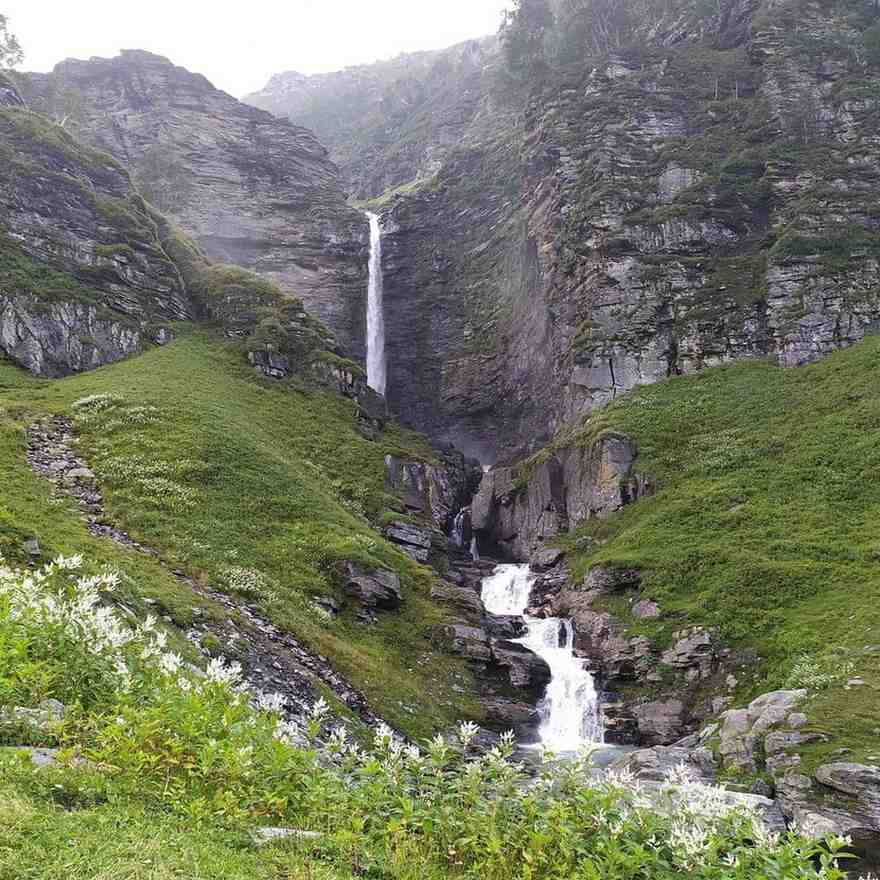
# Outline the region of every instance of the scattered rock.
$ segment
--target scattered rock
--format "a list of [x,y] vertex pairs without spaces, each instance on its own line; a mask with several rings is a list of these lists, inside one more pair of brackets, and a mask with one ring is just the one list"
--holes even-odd
[[639,600],[633,607],[631,612],[634,618],[639,619],[658,619],[661,615],[661,611],[658,604],[650,600]]
[[542,573],[551,569],[559,563],[565,556],[565,552],[559,548],[549,547],[543,547],[533,554],[530,561],[531,570],[537,573]]
[[324,835],[320,832],[278,827],[262,827],[251,831],[251,835],[254,841],[257,846],[263,846],[287,840],[295,840],[300,841],[321,839]]
[[345,588],[347,593],[355,598],[364,606],[371,609],[392,610],[399,608],[403,601],[399,577],[393,572],[385,569],[365,570],[354,563],[347,563],[345,568],[346,572],[346,581]]

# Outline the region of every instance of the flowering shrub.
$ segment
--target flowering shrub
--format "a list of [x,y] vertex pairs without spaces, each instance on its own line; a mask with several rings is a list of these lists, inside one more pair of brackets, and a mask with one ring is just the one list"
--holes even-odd
[[244,596],[271,602],[277,600],[279,593],[279,585],[266,574],[256,569],[239,566],[227,566],[222,573],[223,582],[229,591]]
[[793,665],[785,685],[791,688],[804,688],[815,691],[827,689],[843,681],[854,672],[855,666],[851,661],[843,662],[838,659],[826,658],[819,658],[806,654],[799,657]]
[[[486,880],[549,878],[585,880],[628,880],[804,878],[843,879],[837,860],[846,841],[815,842],[767,833],[759,818],[731,808],[719,793],[676,769],[658,789],[645,790],[629,775],[592,773],[588,753],[566,764],[547,759],[535,777],[514,761],[515,743],[509,734],[484,755],[472,754],[478,727],[464,722],[453,738],[436,737],[421,749],[400,739],[383,724],[368,743],[356,744],[342,726],[328,731],[328,706],[320,700],[297,720],[284,714],[289,707],[279,695],[249,693],[242,685],[240,668],[215,657],[201,673],[189,669],[151,619],[129,627],[102,598],[117,583],[114,574],[83,575],[81,558],[60,559],[36,574],[0,566],[0,647],[15,652],[16,663],[3,662],[1,702],[21,704],[47,696],[80,700],[84,709],[64,724],[63,744],[88,759],[86,766],[64,771],[64,796],[77,803],[77,785],[91,797],[124,799],[182,815],[195,826],[207,823],[252,827],[265,821],[324,833],[314,855],[347,873],[393,878],[458,876]],[[30,771],[30,787],[53,786],[56,776]]]

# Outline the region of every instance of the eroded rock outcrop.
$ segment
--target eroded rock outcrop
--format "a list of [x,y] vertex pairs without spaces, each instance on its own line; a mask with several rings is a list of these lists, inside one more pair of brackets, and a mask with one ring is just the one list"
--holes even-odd
[[471,508],[471,520],[482,546],[498,547],[504,554],[516,559],[528,559],[553,537],[574,528],[583,521],[593,518],[604,519],[651,491],[651,482],[634,471],[636,453],[633,444],[624,437],[608,436],[596,440],[587,450],[578,447],[562,448],[518,467],[496,467],[486,474]]
[[165,251],[151,213],[138,194],[124,168],[107,155],[81,145],[63,129],[8,98],[0,109],[0,324],[0,350],[37,375],[58,377],[129,357],[161,332],[161,323],[192,318],[194,308],[177,267]]
[[310,311],[330,327],[351,356],[363,357],[368,230],[366,218],[346,205],[337,170],[312,133],[240,102],[212,86],[203,76],[191,73],[158,56],[143,51],[126,51],[116,58],[61,62],[50,75],[32,74],[26,96],[33,108],[64,117],[77,137],[112,155],[130,170],[142,194],[196,240],[211,260],[244,266],[277,281],[284,290],[302,299]]

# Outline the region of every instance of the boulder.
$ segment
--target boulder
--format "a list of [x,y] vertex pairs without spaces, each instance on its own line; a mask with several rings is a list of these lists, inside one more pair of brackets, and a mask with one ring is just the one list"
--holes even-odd
[[564,559],[566,553],[562,549],[553,547],[542,547],[533,554],[530,560],[530,566],[533,571],[537,573],[543,573],[553,568]]
[[661,611],[658,604],[650,600],[645,599],[637,602],[633,607],[631,612],[634,618],[639,620],[650,619],[658,619],[661,615]]
[[862,802],[869,812],[873,814],[880,830],[880,767],[848,762],[838,762],[821,765],[815,772],[815,777],[818,782],[832,789],[855,798]]
[[542,658],[521,644],[505,640],[492,640],[491,644],[493,660],[499,665],[506,668],[512,685],[528,692],[536,699],[541,697],[551,679],[550,667]]
[[526,625],[522,617],[510,615],[494,615],[487,613],[483,615],[483,626],[487,633],[493,638],[505,640],[517,639],[525,633]]
[[35,708],[20,707],[0,708],[0,729],[9,728],[40,734],[46,734],[51,733],[54,727],[63,720],[66,710],[62,703],[53,699],[48,699],[43,701]]
[[585,579],[584,584],[584,590],[597,590],[607,592],[621,591],[627,589],[637,589],[641,583],[641,572],[636,569],[611,567],[607,566],[596,566],[590,570]]
[[459,625],[453,625],[445,628],[445,633],[451,644],[451,650],[469,659],[488,663],[494,658],[489,638],[484,630],[478,627]]
[[393,572],[383,569],[365,570],[353,563],[347,563],[346,568],[346,580],[345,589],[348,594],[360,602],[365,608],[387,610],[397,609],[402,603],[403,599],[399,577]]
[[712,672],[715,660],[712,638],[709,632],[699,627],[676,634],[677,640],[673,647],[661,654],[661,662],[666,665],[678,669],[688,670],[694,669],[694,677],[706,678]]
[[487,719],[500,726],[509,729],[537,723],[539,719],[538,711],[535,706],[500,697],[487,697],[482,700],[482,704],[485,710]]
[[655,747],[633,751],[616,760],[612,765],[614,769],[623,770],[633,773],[638,780],[663,781],[673,769],[683,765],[696,777],[706,782],[714,781],[716,774],[716,767],[711,751],[705,748],[685,748],[674,746],[655,746]]
[[685,726],[685,707],[682,701],[677,699],[672,699],[663,701],[654,701],[636,705],[632,711],[636,718],[641,741],[648,745],[660,745],[673,742],[682,736]]
[[479,624],[483,615],[483,604],[478,594],[473,590],[466,587],[458,586],[447,581],[437,581],[431,588],[431,598],[458,611],[467,621],[475,625]]
[[321,832],[301,830],[297,829],[278,827],[264,827],[252,830],[251,835],[254,841],[257,846],[263,846],[287,840],[295,840],[299,841],[308,840],[318,840],[324,836]]

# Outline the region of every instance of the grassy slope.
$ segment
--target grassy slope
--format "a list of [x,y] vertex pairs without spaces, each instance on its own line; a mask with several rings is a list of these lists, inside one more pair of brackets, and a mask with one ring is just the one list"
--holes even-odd
[[[26,537],[37,536],[45,554],[85,551],[120,568],[128,575],[131,598],[154,597],[179,624],[189,624],[195,599],[155,564],[90,537],[69,505],[50,502],[48,486],[32,475],[24,459],[23,426],[43,412],[71,412],[71,403],[89,395],[111,393],[122,400],[79,425],[83,453],[98,474],[112,520],[162,551],[167,561],[214,585],[221,585],[230,566],[256,569],[270,582],[275,595],[259,599],[268,615],[319,651],[366,693],[379,713],[414,736],[423,736],[460,718],[478,714],[465,664],[433,649],[430,630],[443,616],[429,598],[431,575],[381,539],[371,527],[389,500],[384,492],[384,455],[389,452],[429,455],[417,439],[390,428],[376,444],[356,432],[353,403],[333,394],[257,380],[234,346],[205,334],[184,331],[178,343],[117,365],[55,383],[36,380],[10,365],[0,363],[0,472],[5,490],[0,501],[0,552],[14,558]],[[334,595],[342,602],[338,566],[347,558],[395,569],[402,577],[406,602],[402,612],[382,615],[376,627],[360,626],[349,609],[331,624],[321,620],[311,605],[313,595]]]
[[[745,363],[672,380],[637,391],[595,418],[570,442],[585,443],[605,430],[619,430],[638,441],[638,469],[659,479],[659,491],[606,523],[588,522],[570,540],[578,576],[595,564],[606,562],[637,566],[645,570],[645,592],[659,600],[666,614],[658,623],[633,623],[633,627],[665,643],[683,622],[701,621],[718,627],[727,644],[758,649],[762,662],[758,676],[740,682],[738,701],[786,684],[796,659],[806,654],[838,681],[813,696],[809,713],[817,728],[832,735],[830,744],[813,747],[806,757],[809,766],[840,746],[852,747],[854,760],[880,755],[880,432],[880,339],[875,337],[812,366],[788,371],[767,363]],[[846,679],[861,675],[867,685],[846,689]]]
[[328,880],[342,875],[315,859],[306,848],[288,844],[256,851],[246,834],[219,827],[192,827],[190,823],[117,802],[109,806],[93,805],[70,810],[40,798],[25,795],[13,788],[1,788],[0,793],[0,880],[191,880]]

